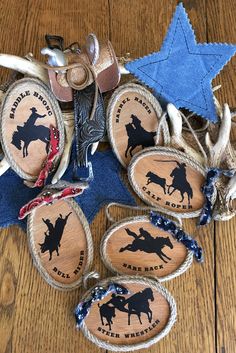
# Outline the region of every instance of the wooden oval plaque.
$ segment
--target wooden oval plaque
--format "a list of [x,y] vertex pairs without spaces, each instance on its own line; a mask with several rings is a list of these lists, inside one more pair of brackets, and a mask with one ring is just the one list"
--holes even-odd
[[162,211],[170,214],[185,218],[198,216],[204,204],[204,196],[201,189],[205,181],[206,174],[205,170],[199,163],[182,152],[172,148],[160,147],[155,147],[146,149],[140,152],[132,159],[128,169],[128,174],[130,182],[135,192],[147,203],[158,208]]
[[[93,304],[88,315],[82,323],[81,328],[86,337],[99,346],[105,349],[119,351],[130,351],[148,347],[155,343],[168,334],[176,319],[176,305],[174,300],[164,287],[163,287],[155,281],[144,277],[130,276],[120,276],[101,281],[98,285],[104,286],[112,282],[117,283],[125,287],[129,290],[129,294],[123,295],[110,294],[100,301]],[[86,296],[81,300],[86,300]]]
[[82,280],[82,275],[88,272],[91,266],[93,257],[93,248],[91,235],[88,223],[80,207],[71,199],[57,201],[51,205],[45,205],[33,210],[28,219],[28,234],[29,246],[36,266],[43,277],[49,284],[58,289],[73,289],[79,286]]
[[[133,155],[144,148],[155,145],[156,139],[156,133],[162,112],[160,104],[150,92],[141,85],[129,83],[118,88],[113,94],[110,100],[107,111],[108,117],[107,123],[108,123],[107,129],[110,142],[114,152],[122,165],[127,167]],[[163,140],[165,141],[168,134],[168,129],[165,122],[163,125],[163,135],[160,142],[162,144]]]
[[115,273],[131,275],[143,275],[156,277],[161,281],[168,280],[177,276],[184,272],[191,265],[193,257],[192,252],[188,251],[182,243],[176,241],[172,235],[156,227],[152,224],[147,216],[136,216],[138,217],[127,218],[118,223],[116,223],[107,230],[102,240],[101,247],[101,256],[107,268]]
[[27,180],[31,181],[36,180],[44,162],[46,159],[49,148],[50,128],[51,124],[59,130],[59,151],[58,160],[64,147],[64,128],[62,114],[56,99],[48,87],[39,80],[30,78],[24,78],[15,82],[8,90],[4,98],[1,109],[1,141],[5,155],[10,165],[18,175]]

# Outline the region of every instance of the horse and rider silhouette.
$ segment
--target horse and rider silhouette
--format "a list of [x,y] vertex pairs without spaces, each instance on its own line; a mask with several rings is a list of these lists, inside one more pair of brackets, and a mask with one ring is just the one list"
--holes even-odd
[[128,136],[128,140],[127,147],[125,153],[125,157],[128,158],[128,152],[131,158],[133,155],[132,153],[134,149],[138,146],[142,146],[142,149],[146,147],[153,146],[155,145],[155,141],[154,138],[156,134],[156,132],[149,132],[144,129],[141,125],[141,121],[138,117],[133,114],[131,116],[132,122],[128,124],[125,125],[126,131]]
[[49,149],[50,133],[50,129],[47,127],[43,125],[35,125],[35,123],[38,118],[41,119],[47,116],[45,115],[47,114],[42,115],[38,114],[36,109],[37,108],[34,107],[30,108],[31,111],[32,112],[23,126],[17,126],[17,130],[13,133],[12,138],[12,142],[11,142],[16,148],[20,150],[22,149],[21,142],[23,142],[24,143],[23,148],[23,158],[27,157],[28,155],[28,148],[29,144],[33,141],[40,140],[46,144],[46,153],[48,154]]
[[142,313],[146,314],[149,324],[152,320],[152,311],[150,308],[149,300],[154,301],[153,290],[149,287],[143,290],[138,292],[134,294],[130,297],[126,298],[120,295],[112,294],[111,299],[102,305],[98,304],[100,315],[102,325],[108,326],[110,331],[112,323],[113,325],[113,320],[116,316],[116,310],[127,313],[128,317],[128,325],[132,324],[131,323],[131,315],[136,315],[138,318],[140,324],[142,325],[141,315]]
[[42,253],[49,251],[50,257],[49,256],[49,261],[51,261],[53,252],[56,251],[58,257],[59,255],[59,248],[61,245],[61,241],[64,229],[68,219],[72,212],[70,212],[63,218],[62,214],[59,214],[59,217],[57,218],[55,222],[55,226],[51,223],[50,219],[46,219],[42,218],[42,221],[46,224],[48,229],[47,230],[44,234],[45,236],[44,243],[39,243],[41,252]]
[[126,231],[128,235],[134,238],[133,242],[124,247],[120,248],[120,252],[128,251],[135,252],[139,250],[148,253],[153,253],[157,255],[164,263],[167,263],[166,259],[171,261],[171,258],[166,255],[163,251],[162,249],[165,247],[170,247],[168,248],[173,249],[173,245],[168,236],[166,237],[153,237],[148,231],[143,229],[144,228],[139,228],[139,235],[127,228],[125,228]]
[[167,186],[166,179],[162,178],[156,174],[150,171],[146,174],[147,180],[147,184],[145,185],[149,185],[150,183],[154,183],[162,187],[164,191],[164,194],[166,194],[166,187],[167,189],[167,194],[172,195],[175,191],[179,191],[181,195],[181,199],[180,202],[181,204],[184,200],[184,194],[186,194],[188,198],[188,203],[190,206],[190,201],[193,197],[193,191],[191,186],[187,179],[186,170],[186,164],[184,163],[180,163],[177,161],[157,161],[160,162],[173,162],[177,163],[177,167],[175,167],[172,171],[170,175],[173,179],[171,184]]

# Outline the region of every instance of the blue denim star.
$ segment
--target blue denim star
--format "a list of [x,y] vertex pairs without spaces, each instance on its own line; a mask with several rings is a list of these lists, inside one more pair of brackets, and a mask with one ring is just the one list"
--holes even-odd
[[160,52],[155,52],[149,55],[126,64],[126,68],[141,81],[148,86],[153,89],[156,96],[165,103],[171,102],[178,108],[186,108],[214,122],[218,120],[213,99],[211,81],[236,52],[236,46],[227,44],[213,43],[205,44],[197,44],[194,33],[185,10],[181,2],[177,7],[173,18],[162,46]]
[[[120,178],[121,166],[119,162],[110,150],[105,152],[97,152],[92,156],[90,157],[93,167],[94,179],[90,183],[89,188],[84,191],[82,195],[75,198],[76,201],[82,209],[89,222],[92,222],[99,209],[109,202],[117,202],[131,205],[135,205],[135,201],[125,185]],[[17,224],[25,229],[26,225],[26,219],[20,221],[18,218],[19,209],[25,204],[37,196],[42,190],[38,188],[32,189],[24,185],[22,179],[12,170],[10,169],[0,177],[1,186],[0,197],[0,227],[6,227],[10,225]],[[72,181],[73,167],[73,158],[63,178],[65,180]]]

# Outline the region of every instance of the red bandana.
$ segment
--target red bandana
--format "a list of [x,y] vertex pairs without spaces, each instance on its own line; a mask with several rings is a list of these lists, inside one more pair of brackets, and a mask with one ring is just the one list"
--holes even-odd
[[67,198],[71,197],[75,197],[83,193],[85,187],[77,187],[69,186],[62,190],[56,191],[52,189],[51,190],[47,190],[42,194],[29,202],[20,209],[18,219],[21,219],[20,220],[24,218],[34,209],[44,205],[48,205],[56,201]]
[[54,166],[54,162],[59,152],[59,133],[58,129],[57,129],[51,125],[50,128],[50,147],[48,155],[46,161],[45,161],[43,169],[41,170],[37,180],[33,186],[34,187],[40,187],[44,186],[47,178],[50,172],[53,170]]

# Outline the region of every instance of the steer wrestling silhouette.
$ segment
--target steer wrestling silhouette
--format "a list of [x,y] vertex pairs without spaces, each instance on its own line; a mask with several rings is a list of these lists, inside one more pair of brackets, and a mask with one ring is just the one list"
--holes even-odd
[[124,307],[126,303],[126,300],[124,296],[117,295],[113,293],[111,299],[107,302],[101,305],[99,303],[98,305],[100,313],[100,315],[101,321],[103,326],[104,324],[104,318],[106,321],[106,326],[109,326],[109,330],[111,330],[111,326],[113,323],[113,318],[116,317],[115,310],[116,309],[117,309],[123,312],[128,312],[126,313],[130,312]]
[[57,252],[57,256],[59,256],[59,247],[62,245],[60,244],[65,226],[67,222],[68,218],[72,212],[70,212],[64,219],[62,216],[62,214],[60,214],[56,221],[54,227],[53,225],[49,219],[46,219],[46,220],[42,218],[43,222],[47,225],[48,229],[45,233],[44,231],[45,236],[44,243],[39,243],[41,252],[42,253],[49,251],[50,256],[49,261],[52,259],[52,254],[55,250]]
[[[103,305],[98,304],[98,306],[100,310],[100,316],[103,327],[105,325],[109,327],[109,330],[111,330],[111,325],[113,324],[113,320],[112,319],[116,316],[115,312],[115,308],[114,306],[110,306],[106,304],[101,304]],[[104,323],[104,319],[106,320],[106,324]]]
[[149,300],[154,301],[154,298],[152,289],[148,287],[141,291],[134,293],[131,297],[127,298],[123,296],[117,295],[113,293],[110,300],[102,305],[98,304],[100,315],[102,325],[108,326],[110,331],[112,327],[113,320],[116,316],[116,310],[122,312],[127,313],[128,317],[128,325],[131,325],[131,315],[136,315],[139,321],[140,325],[142,325],[141,315],[142,313],[146,314],[149,324],[152,320],[152,311],[150,307]]

